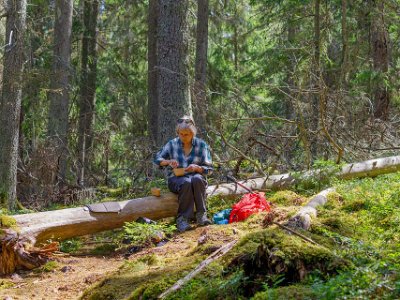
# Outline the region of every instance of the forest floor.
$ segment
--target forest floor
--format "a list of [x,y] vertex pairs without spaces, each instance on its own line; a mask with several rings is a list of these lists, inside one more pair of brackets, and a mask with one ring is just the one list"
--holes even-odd
[[[234,240],[238,241],[232,249],[222,257],[212,262],[180,289],[166,298],[191,300],[204,299],[345,299],[400,299],[400,179],[400,172],[376,177],[334,183],[337,193],[332,193],[324,207],[318,207],[318,217],[312,220],[310,231],[300,231],[318,244],[310,243],[274,225],[265,227],[265,212],[253,215],[244,221],[225,225],[213,225],[202,227],[180,234],[173,232],[166,244],[159,246],[152,245],[135,252],[135,237],[156,225],[133,225],[120,230],[80,239],[81,246],[71,254],[58,254],[53,265],[47,264],[36,271],[20,272],[18,276],[0,278],[0,299],[49,299],[114,300],[154,299],[192,271],[211,254],[223,245]],[[304,195],[291,191],[281,191],[267,195],[276,216],[275,221],[281,223],[293,216],[309,199]],[[216,198],[209,199],[210,215],[231,206],[237,199]],[[100,248],[107,251],[94,255],[93,248]],[[131,240],[124,241],[129,229]],[[119,241],[115,248],[111,247],[115,240]]]
[[55,256],[56,266],[52,271],[21,271],[11,276],[0,278],[0,285],[11,285],[7,288],[0,289],[0,299],[14,300],[43,299],[55,300],[78,299],[82,293],[87,288],[94,283],[102,279],[117,269],[121,264],[122,257],[116,256],[101,257],[91,256],[78,256],[65,255],[61,256]]
[[[126,265],[133,262],[152,255],[156,255],[160,260],[166,260],[172,257],[183,257],[190,256],[190,252],[197,246],[201,237],[217,241],[223,243],[233,239],[219,230],[215,230],[217,225],[206,227],[199,227],[181,234],[177,234],[170,239],[167,243],[159,247],[150,247],[128,256],[126,251],[122,251],[102,256],[85,255],[85,249],[80,253],[72,255],[61,253],[57,254],[53,257],[56,263],[52,265],[49,269],[44,268],[31,271],[20,271],[10,276],[0,277],[0,299],[11,300],[51,300],[80,299],[85,290],[91,286],[97,284]],[[211,227],[214,227],[212,236],[209,234]],[[236,234],[236,231],[232,231],[232,235]]]

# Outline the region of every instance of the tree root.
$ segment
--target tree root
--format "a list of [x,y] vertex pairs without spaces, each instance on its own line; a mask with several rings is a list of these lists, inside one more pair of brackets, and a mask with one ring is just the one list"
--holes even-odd
[[33,269],[40,266],[49,261],[49,254],[54,251],[58,250],[58,244],[53,243],[41,249],[36,248],[28,249],[32,242],[26,239],[21,239],[17,233],[11,230],[7,229],[3,230],[3,234],[0,238],[0,275],[10,274],[19,269]]

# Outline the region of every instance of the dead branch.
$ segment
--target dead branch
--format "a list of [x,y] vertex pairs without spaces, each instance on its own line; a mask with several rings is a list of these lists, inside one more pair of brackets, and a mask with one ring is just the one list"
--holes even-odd
[[236,244],[237,240],[234,240],[221,247],[209,256],[199,264],[196,268],[183,278],[181,279],[170,288],[162,293],[162,294],[158,296],[158,299],[164,299],[170,294],[178,290],[187,282],[195,276],[203,269],[212,262],[224,255],[233,248],[234,245]]

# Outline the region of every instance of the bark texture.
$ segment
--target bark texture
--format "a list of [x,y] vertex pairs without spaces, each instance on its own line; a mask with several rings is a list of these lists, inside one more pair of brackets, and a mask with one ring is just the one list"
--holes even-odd
[[17,173],[18,151],[19,131],[21,103],[22,81],[23,64],[24,58],[23,54],[24,40],[24,36],[26,24],[26,0],[8,0],[5,7],[7,16],[6,25],[6,44],[4,50],[3,73],[3,81],[2,94],[0,106],[0,202],[0,206],[8,207],[10,209],[14,209],[16,198]]
[[189,9],[188,4],[188,0],[161,0],[159,3],[159,15],[157,27],[157,67],[158,69],[157,90],[159,101],[158,126],[158,134],[157,143],[159,147],[164,144],[175,135],[176,120],[183,115],[192,115],[192,111],[188,81],[188,15]]
[[71,40],[72,22],[73,0],[55,0],[55,7],[54,41],[53,56],[53,68],[50,86],[50,91],[48,95],[50,102],[48,122],[48,133],[50,146],[55,153],[58,159],[55,163],[58,163],[58,180],[65,181],[67,166],[68,134],[69,95],[70,94],[71,56]]
[[97,22],[99,6],[99,2],[96,0],[84,0],[84,14],[83,19],[84,27],[84,31],[82,39],[82,54],[81,69],[82,75],[80,90],[79,116],[78,135],[78,151],[79,155],[78,174],[78,184],[85,187],[85,171],[86,171],[89,152],[92,144],[92,125],[94,116],[95,96],[97,72]]
[[321,52],[320,15],[320,0],[314,0],[314,51],[313,64],[312,79],[311,79],[313,91],[312,97],[311,122],[311,130],[316,133],[316,136],[312,138],[311,143],[311,152],[314,159],[319,152],[320,143],[318,134],[320,107],[321,80],[320,61]]
[[152,143],[154,147],[157,143],[158,129],[158,115],[159,111],[158,109],[159,105],[158,101],[157,84],[158,71],[157,64],[157,34],[158,4],[158,0],[149,0],[148,17],[148,127]]
[[376,0],[372,0],[372,9],[371,32],[371,48],[374,71],[379,74],[378,81],[374,83],[374,89],[373,93],[375,106],[374,109],[374,116],[383,120],[388,120],[390,97],[387,85],[385,82],[388,75],[389,59],[389,38],[387,26],[385,23],[384,12],[384,1]]
[[195,73],[195,80],[193,90],[193,111],[199,136],[206,139],[207,125],[207,111],[208,107],[207,102],[206,84],[207,74],[207,59],[208,37],[208,17],[209,13],[208,0],[198,0],[197,21],[196,44]]

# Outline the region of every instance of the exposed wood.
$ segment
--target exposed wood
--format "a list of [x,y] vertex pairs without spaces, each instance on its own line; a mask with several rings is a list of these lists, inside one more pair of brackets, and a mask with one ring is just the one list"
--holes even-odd
[[311,218],[316,217],[317,215],[317,207],[326,205],[327,200],[327,195],[336,190],[333,188],[329,188],[324,190],[313,197],[306,205],[301,208],[297,214],[288,221],[288,226],[294,228],[301,228],[305,230],[309,229],[311,225]]
[[304,235],[300,233],[293,229],[294,226],[292,226],[292,228],[289,227],[279,223],[279,222],[274,221],[276,215],[274,211],[270,211],[266,216],[263,221],[263,226],[264,228],[274,224],[283,229],[291,233],[296,235],[306,241],[316,245],[323,247],[311,239]]
[[227,244],[222,246],[199,264],[197,267],[183,278],[181,279],[170,288],[162,293],[162,294],[158,296],[158,299],[164,299],[169,295],[174,292],[178,290],[187,282],[195,276],[203,269],[212,262],[219,258],[225,254],[230,250],[232,249],[235,244],[236,244],[237,240],[233,240]]
[[274,221],[273,224],[274,224],[283,229],[289,231],[289,232],[298,236],[304,240],[311,243],[315,245],[322,246],[320,245],[311,239],[300,233],[286,226]]
[[43,251],[35,249],[32,251],[25,249],[26,240],[20,238],[14,231],[10,230],[4,230],[0,242],[0,248],[1,252],[0,259],[0,275],[13,273],[17,269],[21,268],[32,269],[38,267],[47,261],[46,251]]
[[51,239],[63,240],[72,237],[84,235],[120,227],[126,222],[132,221],[141,216],[153,219],[159,219],[176,215],[178,204],[176,195],[172,193],[166,193],[158,197],[151,196],[119,202],[121,209],[121,213],[92,213],[85,207],[81,207],[50,211],[14,216],[18,227],[20,228],[20,236],[28,236],[36,239],[36,243],[41,243]]

